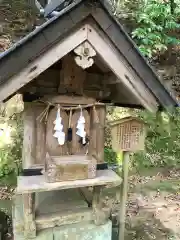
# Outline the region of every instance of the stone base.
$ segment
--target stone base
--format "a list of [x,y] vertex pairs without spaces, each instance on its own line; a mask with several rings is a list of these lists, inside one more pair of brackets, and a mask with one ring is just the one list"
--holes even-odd
[[[75,224],[59,227],[47,229],[39,232],[34,240],[111,240],[112,238],[112,225],[111,221],[109,221],[105,224],[100,226],[97,226],[91,223],[81,223]],[[24,236],[16,235],[15,233],[14,240],[25,240]]]
[[[82,222],[74,224],[64,225],[57,227],[46,228],[43,230],[37,232],[37,236],[32,239],[37,240],[98,240],[111,240],[112,230],[112,224],[110,220],[103,225],[97,226],[90,220],[86,220],[82,218]],[[71,208],[78,211],[85,209],[89,209],[87,203],[77,189],[69,189],[67,190],[56,191],[37,193],[36,196],[36,217],[41,217],[57,213],[58,208],[61,214],[60,210],[67,211]],[[24,237],[24,216],[22,200],[22,195],[15,195],[13,203],[13,224],[14,240],[30,240]]]

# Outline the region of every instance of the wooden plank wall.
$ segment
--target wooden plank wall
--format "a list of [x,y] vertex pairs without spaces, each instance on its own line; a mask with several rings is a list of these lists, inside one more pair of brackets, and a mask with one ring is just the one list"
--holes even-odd
[[23,161],[23,168],[29,168],[36,164],[43,164],[45,157],[45,124],[42,122],[37,121],[37,118],[44,109],[45,107],[46,106],[38,103],[25,103],[24,106],[24,130],[23,147],[23,151],[22,155]]

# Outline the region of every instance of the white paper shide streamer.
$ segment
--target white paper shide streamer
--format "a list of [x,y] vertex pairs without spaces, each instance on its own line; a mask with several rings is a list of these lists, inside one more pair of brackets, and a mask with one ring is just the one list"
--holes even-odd
[[81,110],[80,116],[77,123],[77,127],[76,127],[77,129],[76,134],[82,138],[82,144],[86,144],[86,139],[85,124],[85,119],[82,113],[82,107]]
[[63,131],[62,119],[60,115],[60,107],[58,107],[57,114],[56,118],[54,122],[55,126],[54,127],[55,132],[53,136],[56,138],[57,138],[59,145],[64,145],[65,141],[65,133]]

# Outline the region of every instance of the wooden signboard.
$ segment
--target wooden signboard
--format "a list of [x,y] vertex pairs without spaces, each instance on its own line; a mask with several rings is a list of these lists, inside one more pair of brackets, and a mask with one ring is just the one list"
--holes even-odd
[[133,152],[141,150],[144,150],[145,134],[145,129],[144,122],[136,118],[132,117],[128,117],[121,119],[110,123],[111,127],[112,139],[112,146],[114,150],[118,152],[121,151],[129,152]]

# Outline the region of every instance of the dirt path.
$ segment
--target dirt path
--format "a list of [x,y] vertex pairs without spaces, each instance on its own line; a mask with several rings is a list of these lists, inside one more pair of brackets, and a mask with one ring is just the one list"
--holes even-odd
[[132,176],[130,179],[130,189],[128,205],[127,222],[127,239],[143,239],[174,240],[180,239],[180,198],[179,173],[173,173],[172,175],[164,177],[163,175],[159,174],[155,176],[151,177],[144,177]]

